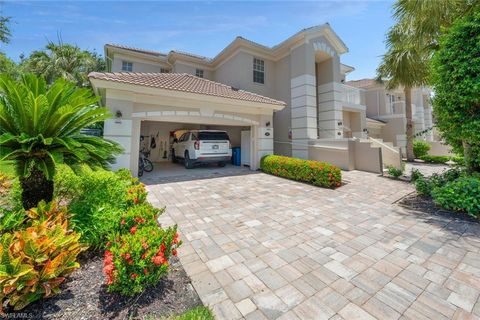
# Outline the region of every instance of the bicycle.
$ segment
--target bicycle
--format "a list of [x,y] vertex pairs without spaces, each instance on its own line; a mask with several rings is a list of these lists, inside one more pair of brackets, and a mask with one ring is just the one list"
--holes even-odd
[[140,151],[139,160],[138,176],[140,177],[144,175],[142,174],[145,172],[152,172],[153,170],[153,164],[148,158],[150,155],[150,151]]

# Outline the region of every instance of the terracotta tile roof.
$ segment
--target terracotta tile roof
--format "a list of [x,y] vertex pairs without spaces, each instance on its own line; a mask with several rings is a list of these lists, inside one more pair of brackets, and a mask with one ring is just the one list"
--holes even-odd
[[365,88],[377,85],[380,84],[374,79],[363,79],[359,80],[354,80],[348,81],[344,84],[351,86],[359,88]]
[[182,73],[137,73],[131,72],[109,73],[93,72],[89,74],[89,78],[142,86],[201,94],[260,103],[279,105],[285,105],[285,102],[262,96],[257,94],[234,88],[234,87],[195,76],[190,74]]
[[155,56],[167,56],[167,54],[165,53],[160,52],[156,51],[143,49],[139,48],[131,47],[123,45],[115,44],[106,44],[106,46],[108,46],[122,49],[126,50],[133,51],[145,54],[147,54]]

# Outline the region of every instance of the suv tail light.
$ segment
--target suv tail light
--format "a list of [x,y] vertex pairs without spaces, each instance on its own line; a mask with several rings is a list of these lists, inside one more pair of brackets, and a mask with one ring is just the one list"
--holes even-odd
[[231,149],[231,143],[228,139],[228,148]]
[[194,148],[195,150],[199,150],[200,146],[200,141],[198,140],[197,139],[194,143]]

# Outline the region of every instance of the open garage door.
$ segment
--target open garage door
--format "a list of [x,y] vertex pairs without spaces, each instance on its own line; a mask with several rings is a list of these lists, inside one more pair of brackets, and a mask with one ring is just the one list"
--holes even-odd
[[[221,170],[235,173],[239,170],[245,170],[236,167],[249,167],[251,162],[252,139],[251,138],[251,126],[239,126],[229,125],[163,121],[145,120],[141,122],[139,148],[141,153],[145,155],[153,164],[154,170],[150,173],[145,171],[144,176],[147,177],[157,178],[189,175],[193,177],[197,174],[197,171],[202,174],[206,172],[217,172]],[[206,161],[198,160],[193,166],[193,172],[186,172],[184,157],[178,155],[178,150],[175,152],[176,141],[185,133],[190,132],[196,132],[196,130],[206,130],[220,133],[224,132],[228,135],[230,152],[228,154],[228,160],[210,161]]]

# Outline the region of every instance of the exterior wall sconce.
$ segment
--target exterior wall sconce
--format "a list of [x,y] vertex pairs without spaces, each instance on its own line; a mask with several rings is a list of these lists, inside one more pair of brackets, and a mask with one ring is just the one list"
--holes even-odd
[[341,132],[337,132],[337,135],[340,136],[341,134]]
[[123,116],[122,112],[119,110],[117,110],[115,114],[115,123],[120,123],[123,121],[121,121]]
[[368,129],[366,128],[364,128],[363,131],[364,132],[368,133]]
[[337,125],[338,123],[338,126],[342,126],[343,124],[343,122],[342,121],[338,121]]
[[266,127],[269,127],[271,123],[269,122],[271,121],[267,121],[266,123]]

